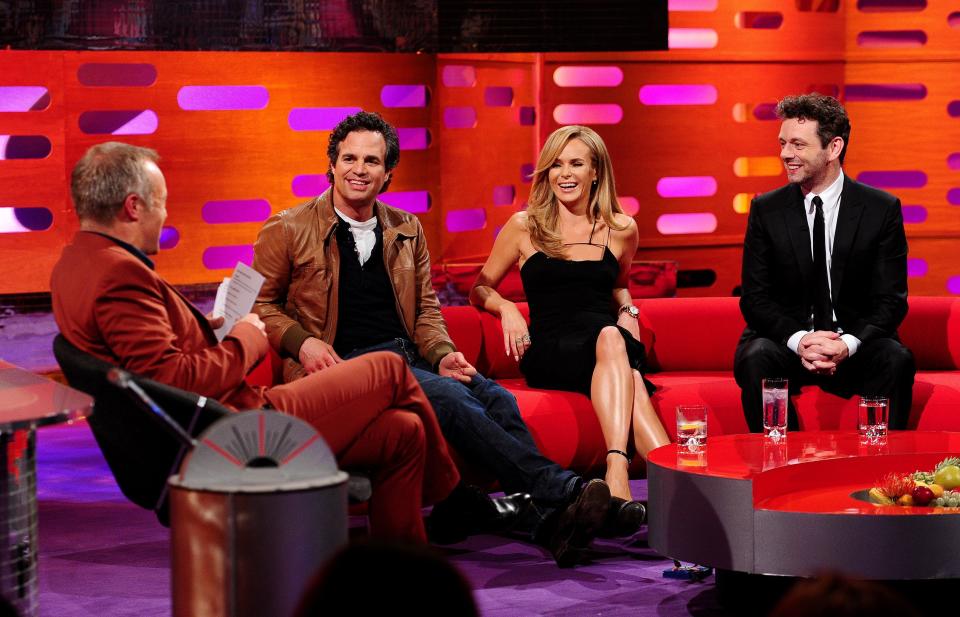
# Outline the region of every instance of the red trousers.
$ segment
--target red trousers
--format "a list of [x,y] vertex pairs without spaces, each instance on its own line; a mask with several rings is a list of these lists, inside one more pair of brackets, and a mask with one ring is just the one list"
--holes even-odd
[[445,498],[459,481],[459,474],[449,454],[434,412],[424,393],[400,356],[387,352],[367,354],[324,369],[296,381],[266,390],[265,396],[276,409],[307,421],[319,431],[334,453],[341,467],[371,470],[373,492],[369,507],[370,532],[373,537],[427,542],[420,508],[425,504],[432,504]]

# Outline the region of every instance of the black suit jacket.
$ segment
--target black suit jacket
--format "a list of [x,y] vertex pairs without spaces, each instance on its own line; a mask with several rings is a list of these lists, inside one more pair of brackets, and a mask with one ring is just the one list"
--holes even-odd
[[[838,327],[864,342],[879,337],[896,337],[897,328],[907,314],[907,247],[899,199],[885,192],[859,183],[845,175],[833,246],[831,270],[831,296]],[[742,294],[740,306],[747,324],[744,340],[759,336],[783,343],[795,332],[809,328],[813,293],[813,265],[809,230],[800,187],[794,183],[754,198],[752,202],[745,239],[742,267]]]

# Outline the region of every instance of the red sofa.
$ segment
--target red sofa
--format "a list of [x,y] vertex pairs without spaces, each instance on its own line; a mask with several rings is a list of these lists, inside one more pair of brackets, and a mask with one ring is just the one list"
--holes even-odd
[[[675,407],[679,404],[702,403],[708,406],[710,435],[748,431],[740,405],[740,391],[732,376],[733,354],[744,325],[736,297],[710,298],[649,298],[635,301],[640,310],[641,337],[647,346],[651,380],[658,388],[652,400],[670,436],[675,437]],[[589,399],[581,394],[533,389],[526,385],[513,360],[504,354],[499,319],[472,307],[444,307],[443,311],[452,339],[466,356],[482,373],[499,381],[517,397],[521,412],[543,453],[562,465],[584,472],[602,468],[606,447]],[[960,297],[912,297],[907,318],[900,329],[901,338],[914,354],[918,368],[909,427],[923,430],[960,430]],[[844,400],[811,386],[793,398],[804,430],[856,428],[856,400]],[[250,375],[254,383],[269,383],[277,364],[275,356]],[[643,464],[636,460],[635,471],[639,471]],[[520,303],[521,311],[526,315],[527,305]]]

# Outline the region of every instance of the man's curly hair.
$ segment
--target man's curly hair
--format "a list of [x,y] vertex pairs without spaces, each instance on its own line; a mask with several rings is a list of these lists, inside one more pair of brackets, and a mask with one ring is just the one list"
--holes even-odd
[[800,119],[813,120],[818,123],[817,133],[824,148],[836,137],[842,137],[844,144],[839,159],[842,165],[849,143],[851,127],[849,119],[843,106],[835,97],[813,93],[786,97],[777,104],[776,113],[781,120],[790,119]]
[[[334,179],[332,168],[336,162],[339,152],[340,145],[352,131],[368,131],[381,133],[386,143],[385,166],[387,172],[391,171],[399,164],[400,152],[399,140],[395,129],[378,114],[362,111],[357,113],[347,117],[337,124],[330,136],[327,153],[330,166],[326,175],[329,182],[333,185]],[[382,186],[380,192],[385,192],[388,188],[393,177],[390,177]]]

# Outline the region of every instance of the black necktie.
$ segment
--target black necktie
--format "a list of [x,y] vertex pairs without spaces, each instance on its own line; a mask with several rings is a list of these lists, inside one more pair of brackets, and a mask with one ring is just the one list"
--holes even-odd
[[825,226],[823,212],[823,202],[819,196],[815,196],[812,201],[815,208],[815,213],[813,230],[814,284],[813,304],[814,330],[833,330],[833,321],[826,260],[825,239]]

